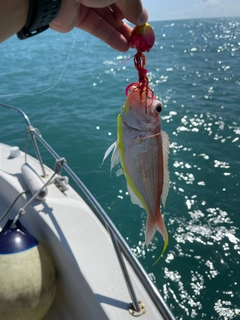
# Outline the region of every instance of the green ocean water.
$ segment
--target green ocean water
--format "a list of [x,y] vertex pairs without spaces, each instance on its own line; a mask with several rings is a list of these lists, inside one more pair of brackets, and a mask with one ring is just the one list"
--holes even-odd
[[[154,282],[177,319],[240,319],[240,230],[240,202],[239,171],[240,161],[240,18],[152,22],[156,35],[155,47],[147,54],[147,65],[151,87],[162,102],[164,107],[161,116],[163,130],[168,133],[171,143],[169,165],[171,185],[163,215],[169,234],[169,246],[158,264],[153,265],[162,249],[163,241],[159,233],[146,251],[144,241],[146,212],[131,203],[123,176],[117,178],[114,173],[110,176],[110,161],[106,160],[102,167],[101,163],[105,151],[116,139],[116,118],[125,100],[125,87],[138,79],[132,59],[122,62],[134,54],[134,49],[127,53],[119,53],[92,37],[80,31],[74,30],[69,34],[63,35],[48,31],[36,37],[23,41],[13,37],[0,45],[0,101],[23,109],[29,116],[32,123],[59,154],[64,157],[97,199],[116,225]],[[16,114],[0,110],[0,129],[1,141],[24,147],[25,127]],[[43,153],[44,160],[52,167],[53,162],[47,153]]]

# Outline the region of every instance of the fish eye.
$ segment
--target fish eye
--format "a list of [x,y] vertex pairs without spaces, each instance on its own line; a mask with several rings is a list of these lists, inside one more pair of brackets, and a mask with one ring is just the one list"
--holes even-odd
[[160,102],[156,107],[156,110],[159,114],[162,110],[162,105]]

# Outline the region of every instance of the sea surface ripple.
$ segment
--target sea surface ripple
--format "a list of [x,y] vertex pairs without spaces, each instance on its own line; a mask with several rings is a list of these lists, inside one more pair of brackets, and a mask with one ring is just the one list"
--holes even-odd
[[[66,36],[49,31],[26,41],[18,41],[15,36],[0,45],[1,60],[0,69],[0,101],[22,108],[29,116],[33,124],[60,155],[66,157],[69,165],[73,168],[100,203],[119,229],[133,251],[145,268],[168,304],[177,319],[240,319],[240,241],[239,187],[240,143],[240,18],[152,22],[156,35],[155,47],[147,54],[147,67],[151,86],[158,97],[162,100],[164,108],[161,115],[163,130],[167,132],[171,143],[169,164],[171,187],[163,214],[169,234],[169,246],[159,263],[153,266],[162,249],[163,243],[161,235],[157,235],[147,250],[144,241],[146,214],[142,209],[132,204],[128,194],[124,177],[115,177],[115,170],[110,177],[109,159],[101,166],[103,155],[108,146],[116,140],[116,119],[125,99],[125,86],[137,80],[137,73],[130,58],[136,51],[121,54],[83,32],[75,30]],[[24,147],[24,127],[17,116],[1,109],[1,141]],[[53,165],[53,160],[44,152],[44,158],[49,165]]]

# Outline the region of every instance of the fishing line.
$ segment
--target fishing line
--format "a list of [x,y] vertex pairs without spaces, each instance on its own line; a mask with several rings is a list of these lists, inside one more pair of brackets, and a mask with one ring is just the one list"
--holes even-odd
[[23,93],[16,93],[10,94],[0,95],[1,98],[4,97],[23,96],[31,96],[45,93],[49,91],[55,87],[59,82],[61,79],[65,71],[67,66],[73,49],[75,44],[78,33],[78,30],[77,30],[74,37],[69,53],[67,57],[66,62],[60,75],[56,82],[50,87],[42,91],[37,92]]

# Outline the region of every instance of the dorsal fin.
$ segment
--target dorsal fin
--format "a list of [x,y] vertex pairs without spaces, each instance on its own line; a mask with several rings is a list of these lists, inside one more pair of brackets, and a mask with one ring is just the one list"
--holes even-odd
[[168,167],[169,148],[169,139],[167,133],[166,134],[163,130],[162,133],[162,139],[163,157],[163,166],[164,174],[163,189],[161,197],[163,207],[165,207],[165,203],[167,198],[170,185],[170,177]]

